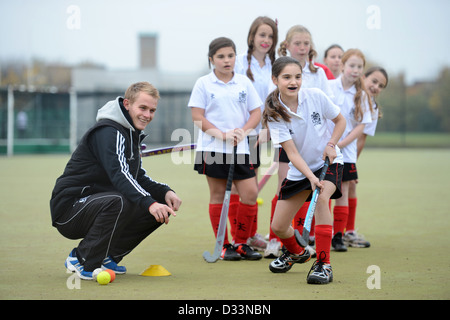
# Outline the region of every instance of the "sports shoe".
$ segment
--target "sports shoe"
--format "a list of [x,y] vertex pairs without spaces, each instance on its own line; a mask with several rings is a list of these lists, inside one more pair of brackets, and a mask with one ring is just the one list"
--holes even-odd
[[310,254],[311,258],[316,258],[316,252],[314,248],[313,248],[309,245],[305,248],[308,248],[308,250]]
[[335,234],[332,239],[332,247],[335,251],[340,252],[345,252],[347,251],[347,247],[344,245],[341,232],[339,232]]
[[318,260],[316,260],[310,270],[307,276],[307,283],[310,284],[326,284],[332,282],[333,280],[332,268],[330,264],[325,264],[322,262]]
[[251,247],[246,244],[242,244],[235,246],[235,249],[238,254],[243,258],[241,259],[252,260],[258,260],[262,258],[262,255],[259,253],[254,251]]
[[76,255],[75,247],[69,254],[65,261],[65,266],[68,270],[72,272],[76,272],[80,279],[87,280],[93,280],[92,272],[84,271],[84,267],[79,261]]
[[222,252],[220,258],[223,260],[232,261],[236,261],[241,260],[241,258],[240,254],[237,253],[233,245],[231,244],[224,244],[223,247]]
[[299,255],[290,253],[287,249],[283,248],[282,251],[283,251],[282,255],[278,258],[272,261],[269,265],[269,269],[274,273],[284,273],[290,270],[294,263],[304,263],[310,260],[311,256],[308,247]]
[[359,234],[355,231],[351,232],[346,232],[343,238],[343,242],[346,246],[350,247],[361,248],[366,248],[370,247],[370,243],[366,240],[365,240],[363,235]]
[[126,272],[126,267],[122,266],[118,266],[116,262],[109,256],[103,260],[101,267],[104,270],[108,269],[112,270],[117,274],[125,274]]
[[280,254],[279,252],[281,248],[281,244],[276,238],[270,240],[264,252],[264,258],[276,258],[280,256]]
[[251,246],[254,249],[258,251],[262,251],[266,249],[267,245],[267,241],[259,234],[257,233],[252,237],[248,238],[247,243],[247,245]]

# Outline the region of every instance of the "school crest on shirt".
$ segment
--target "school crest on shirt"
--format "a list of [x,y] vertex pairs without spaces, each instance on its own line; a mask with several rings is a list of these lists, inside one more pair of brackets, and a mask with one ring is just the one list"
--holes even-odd
[[316,125],[320,125],[321,123],[321,121],[320,114],[316,112],[314,112],[311,114],[311,118],[313,125],[314,123],[314,127]]
[[245,103],[246,101],[247,93],[245,91],[241,91],[240,93],[239,91],[239,102],[241,103]]

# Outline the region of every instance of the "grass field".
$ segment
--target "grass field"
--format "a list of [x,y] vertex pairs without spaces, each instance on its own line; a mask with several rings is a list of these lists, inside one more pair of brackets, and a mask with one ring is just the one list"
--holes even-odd
[[[363,152],[358,165],[359,170],[357,228],[373,245],[367,249],[350,248],[347,253],[332,252],[331,260],[334,272],[334,282],[324,286],[308,285],[305,280],[311,264],[295,265],[287,274],[272,274],[267,267],[271,260],[206,263],[201,256],[204,250],[213,251],[214,239],[208,216],[208,191],[205,178],[193,172],[191,164],[172,164],[171,154],[144,158],[144,164],[150,176],[157,180],[168,183],[183,199],[182,208],[167,226],[163,226],[148,238],[122,261],[128,269],[127,275],[117,276],[114,283],[104,286],[88,281],[78,281],[65,271],[64,261],[71,249],[77,245],[77,241],[64,239],[50,224],[49,200],[55,179],[61,174],[69,155],[0,157],[0,267],[0,300],[37,299],[98,299],[205,300],[228,299],[241,300],[357,299],[375,300],[391,299],[450,299],[449,221],[450,201],[448,197],[450,149],[368,149]],[[269,229],[270,203],[274,193],[276,181],[274,176],[260,193],[265,203],[259,207],[259,233],[265,235]],[[138,274],[153,264],[162,266],[173,274],[167,277],[143,277]],[[379,276],[381,289],[369,289],[367,285],[369,277]],[[373,265],[379,267],[379,273],[366,272]]]

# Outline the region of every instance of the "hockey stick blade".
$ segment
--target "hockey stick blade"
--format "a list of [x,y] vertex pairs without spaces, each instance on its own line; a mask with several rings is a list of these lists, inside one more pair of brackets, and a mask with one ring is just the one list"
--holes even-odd
[[[319,194],[320,194],[320,189],[316,187],[313,193],[304,222],[303,230],[303,234],[301,236],[299,231],[295,228],[294,232],[296,239],[300,246],[305,247],[309,244],[309,236],[311,227],[312,219],[314,216],[316,206]],[[319,181],[323,180],[326,174],[329,164],[329,159],[330,158],[326,157],[325,162],[319,177]]]
[[215,247],[214,251],[212,255],[206,250],[203,254],[203,258],[209,263],[214,263],[219,259],[223,246],[225,235],[227,223],[229,207],[231,194],[231,190],[234,172],[235,160],[236,151],[238,150],[236,145],[233,150],[232,159],[228,173],[226,189],[220,217],[219,225],[217,233]]

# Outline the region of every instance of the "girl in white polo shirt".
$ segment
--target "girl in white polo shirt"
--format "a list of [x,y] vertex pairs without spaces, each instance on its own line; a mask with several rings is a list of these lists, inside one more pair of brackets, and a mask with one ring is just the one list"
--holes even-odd
[[209,210],[211,223],[216,237],[222,207],[233,146],[237,144],[237,156],[233,180],[241,200],[239,206],[236,217],[238,227],[234,235],[234,247],[225,236],[222,258],[228,260],[250,259],[255,260],[262,257],[259,253],[255,252],[246,244],[257,210],[257,205],[256,201],[258,193],[253,165],[250,161],[247,134],[255,128],[261,119],[261,107],[262,102],[248,77],[234,73],[236,50],[234,42],[230,39],[222,37],[214,40],[210,43],[208,56],[210,65],[213,65],[213,71],[197,80],[192,91],[188,105],[191,109],[193,122],[200,129],[197,144],[197,151],[194,169],[200,174],[205,174],[210,191]]
[[357,139],[363,132],[366,124],[372,123],[372,105],[362,80],[363,71],[365,64],[365,58],[362,52],[357,49],[350,49],[345,52],[342,57],[342,73],[337,79],[329,81],[333,91],[335,104],[341,108],[341,112],[346,119],[347,123],[346,129],[338,145],[342,152],[344,157],[344,170],[342,184],[342,197],[336,200],[333,212],[334,214],[334,234],[332,244],[333,248],[337,251],[343,252],[347,251],[347,247],[343,244],[343,236],[348,217],[348,193],[350,181],[358,179],[356,166],[357,156]]
[[[241,74],[246,75],[252,82],[261,100],[264,101],[268,95],[271,84],[271,75],[272,65],[275,60],[276,48],[278,37],[278,30],[277,23],[271,18],[264,16],[260,16],[255,19],[251,25],[248,33],[247,40],[248,50],[244,53],[238,55],[236,59],[235,72]],[[265,143],[267,140],[267,132],[261,130],[261,123],[259,123],[255,130],[248,135],[251,159],[254,164],[256,177],[258,176],[258,169],[260,165],[260,143]],[[253,225],[251,236],[248,241],[249,245],[259,250],[265,250],[267,243],[261,235],[257,233],[257,218]],[[239,196],[235,194],[233,188],[230,201],[229,214],[231,226],[231,233],[234,234],[235,224],[235,216],[237,211],[239,200]],[[261,114],[265,105],[261,104]],[[260,138],[260,132],[264,133]]]
[[[288,31],[285,39],[281,42],[278,52],[280,56],[285,56],[289,55],[300,62],[303,71],[302,78],[302,88],[317,88],[321,90],[332,99],[332,92],[329,86],[327,77],[325,71],[314,63],[314,59],[317,54],[310,31],[305,27],[301,25],[293,25]],[[286,176],[289,160],[282,148],[276,148],[279,159],[279,166],[278,175],[279,183],[277,192],[278,193],[281,183]],[[295,228],[302,232],[304,219],[306,215],[309,206],[309,202],[305,202],[296,215],[293,222]],[[310,235],[312,245],[315,232],[315,220],[313,220]],[[273,247],[277,248],[270,241],[266,255],[273,255]],[[276,194],[272,201],[272,214],[276,205],[277,198]]]
[[[382,114],[380,108],[375,99],[388,84],[388,75],[385,69],[381,67],[372,67],[365,71],[363,79],[365,87],[371,98],[373,107],[372,122],[366,125],[363,134],[357,138],[357,155],[358,158],[364,147],[367,136],[374,136],[376,130],[378,119],[382,117]],[[356,185],[358,180],[351,180],[349,186],[348,204],[349,212],[344,238],[344,245],[352,247],[365,248],[370,247],[370,242],[364,239],[362,235],[356,232],[355,225],[355,221],[357,202]]]
[[[276,273],[287,272],[292,267],[293,263],[304,263],[310,259],[310,253],[308,247],[304,249],[297,243],[291,222],[297,212],[304,202],[310,199],[313,188],[321,188],[316,210],[316,245],[317,259],[307,277],[307,283],[329,283],[333,279],[330,261],[330,252],[332,233],[332,219],[328,204],[330,198],[341,197],[340,182],[342,174],[342,155],[335,145],[339,140],[345,128],[345,120],[341,114],[339,109],[322,91],[315,88],[300,89],[302,82],[302,67],[298,60],[288,57],[281,57],[275,61],[272,70],[272,79],[277,88],[267,98],[263,115],[263,122],[268,125],[273,142],[280,144],[287,154],[290,160],[288,173],[281,186],[271,228],[281,240],[285,248],[283,254],[272,262],[269,267],[271,271]],[[330,159],[330,165],[324,180],[320,182],[318,178],[326,156]],[[334,129],[330,133],[327,123],[331,121],[335,124]]]

